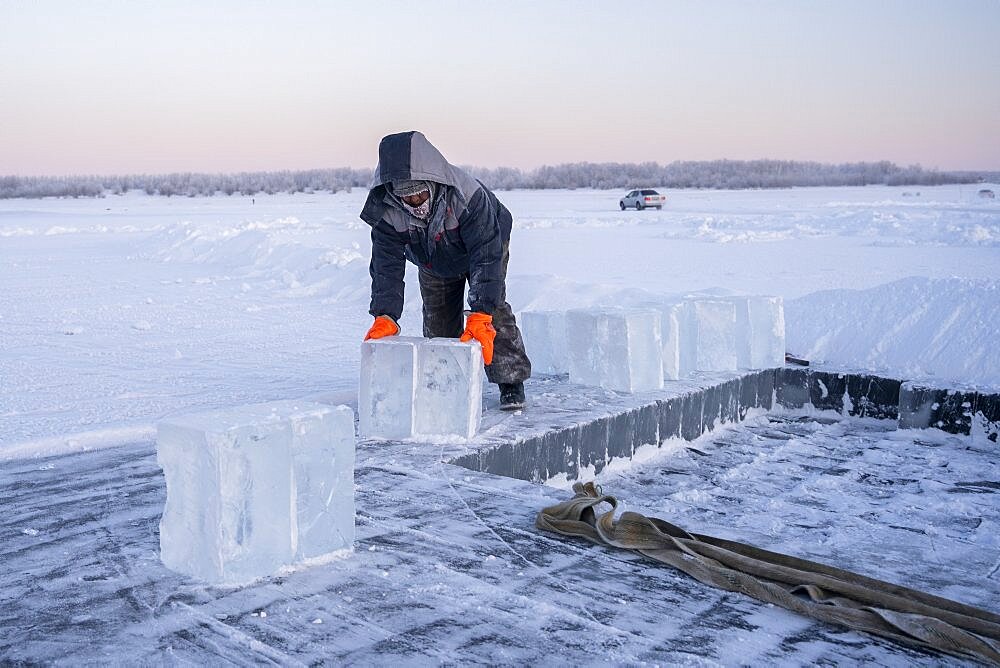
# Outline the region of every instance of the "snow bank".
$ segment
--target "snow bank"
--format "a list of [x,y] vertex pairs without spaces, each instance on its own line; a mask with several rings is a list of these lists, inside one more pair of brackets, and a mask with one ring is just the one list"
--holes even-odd
[[34,439],[4,445],[0,450],[0,462],[32,457],[41,458],[95,450],[99,450],[152,441],[156,434],[155,425],[149,423],[139,424],[114,426],[96,429],[89,431]]
[[713,243],[752,243],[821,237],[840,236],[867,238],[875,246],[1000,246],[1000,219],[995,210],[955,210],[946,208],[898,209],[862,207],[840,210],[810,209],[793,212],[775,212],[769,215],[733,213],[677,216],[669,230],[662,234],[665,239],[693,239]]
[[358,241],[339,244],[322,235],[323,226],[301,222],[296,216],[266,220],[243,221],[237,224],[207,226],[187,221],[167,227],[149,240],[148,247],[154,249],[149,255],[163,262],[201,264],[227,268],[231,272],[245,278],[268,279],[300,296],[320,296],[334,298],[359,294],[358,286],[368,286],[368,262]]
[[[886,374],[902,379],[934,379],[986,388],[1000,385],[1000,280],[945,278],[941,279],[910,277],[863,290],[846,289],[826,290],[785,301],[786,349],[817,362]],[[602,306],[647,307],[655,303],[693,296],[732,296],[738,292],[720,287],[687,293],[666,293],[636,288],[622,289],[600,284],[575,283],[551,277],[518,277],[509,282],[509,290],[522,298],[513,304],[516,310],[553,310]]]
[[885,373],[903,379],[937,378],[984,387],[1000,385],[1000,280],[972,279],[936,279],[912,277],[865,290],[830,290],[818,292],[786,302],[787,347],[811,360]]

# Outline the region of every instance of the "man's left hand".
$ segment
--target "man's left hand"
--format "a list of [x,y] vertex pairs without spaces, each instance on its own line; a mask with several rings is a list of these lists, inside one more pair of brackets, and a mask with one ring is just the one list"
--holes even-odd
[[490,365],[492,361],[494,349],[494,340],[496,336],[496,331],[492,324],[492,316],[488,314],[478,312],[474,312],[469,315],[466,322],[466,328],[460,338],[460,342],[468,342],[474,338],[481,344],[483,357],[485,365]]

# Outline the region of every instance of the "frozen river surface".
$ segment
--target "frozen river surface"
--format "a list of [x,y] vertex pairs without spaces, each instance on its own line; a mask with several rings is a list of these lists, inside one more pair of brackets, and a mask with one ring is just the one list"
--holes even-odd
[[[159,563],[157,527],[166,489],[150,443],[131,447],[8,464],[0,472],[0,614],[0,660],[76,663],[188,663],[372,664],[403,663],[758,665],[854,664],[945,665],[957,660],[815,622],[736,594],[721,592],[638,556],[540,532],[532,526],[538,509],[569,498],[567,491],[470,471],[434,460],[436,452],[415,457],[410,446],[384,444],[360,449],[356,475],[358,535],[354,554],[241,588],[206,588],[168,571]],[[840,566],[1000,612],[1000,489],[994,452],[970,450],[963,438],[896,432],[892,422],[825,418],[820,422],[785,414],[761,418],[666,450],[628,474],[603,473],[598,480],[629,509],[660,517],[693,531],[737,539]]]
[[[132,195],[96,200],[0,201],[0,538],[0,663],[366,663],[637,664],[943,664],[952,659],[815,623],[737,595],[720,593],[640,558],[540,533],[532,525],[539,508],[568,498],[569,491],[472,472],[400,445],[360,449],[356,479],[358,540],[351,555],[240,588],[207,588],[167,571],[158,560],[158,525],[166,490],[154,454],[154,424],[165,416],[262,401],[318,397],[350,403],[357,389],[360,340],[369,325],[368,228],[357,219],[364,192],[330,195],[171,199]],[[968,187],[870,188],[671,192],[664,211],[618,212],[616,192],[575,191],[499,193],[516,217],[507,293],[515,310],[612,304],[701,291],[776,294],[785,297],[789,347],[830,365],[947,383],[999,386],[1000,208]],[[603,470],[598,481],[628,507],[686,527],[845,567],[1000,612],[1000,557],[996,450],[976,450],[968,439],[894,431],[893,424],[825,416],[820,422],[780,414],[716,432],[692,443],[667,443],[654,460]],[[419,334],[419,299],[411,276],[402,333]]]

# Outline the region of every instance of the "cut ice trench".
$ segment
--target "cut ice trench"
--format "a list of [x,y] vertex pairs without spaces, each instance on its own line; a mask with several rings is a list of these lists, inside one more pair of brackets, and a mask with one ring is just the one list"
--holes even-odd
[[642,446],[657,446],[671,439],[695,440],[719,426],[743,422],[749,414],[778,410],[832,411],[843,416],[895,420],[904,428],[936,428],[948,433],[970,435],[976,440],[996,443],[1000,421],[1000,395],[924,387],[874,375],[787,367],[739,374],[700,374],[698,381],[673,383],[667,389],[632,396],[565,385],[565,376],[544,377],[532,383],[532,414],[491,426],[485,417],[483,433],[477,438],[473,452],[455,455],[446,461],[469,469],[539,483],[561,480],[575,480],[600,473],[613,459],[631,459]]
[[[451,464],[488,475],[558,486],[612,472],[606,492],[634,507],[699,532],[718,524],[711,533],[827,563],[995,610],[995,575],[1000,558],[993,535],[1000,527],[1000,515],[991,503],[1000,485],[981,465],[994,459],[1000,419],[1000,395],[931,387],[868,374],[788,367],[734,374],[701,374],[660,391],[628,394],[570,385],[564,375],[535,378],[530,382],[531,410],[513,419],[490,410],[474,443],[425,445],[401,440],[396,446],[429,465]],[[514,559],[525,561],[516,546],[490,528]],[[986,495],[978,504],[958,505],[951,500],[964,495]],[[374,451],[400,452],[385,442],[376,442]],[[669,455],[643,464],[662,445]],[[858,646],[874,647],[882,642],[866,635]],[[468,508],[475,522],[491,527],[477,512]],[[441,470],[453,492],[456,476]],[[979,450],[963,463],[962,449]],[[880,648],[887,655],[910,650]],[[934,568],[912,571],[914,563]],[[556,587],[564,585],[559,578],[549,575]]]

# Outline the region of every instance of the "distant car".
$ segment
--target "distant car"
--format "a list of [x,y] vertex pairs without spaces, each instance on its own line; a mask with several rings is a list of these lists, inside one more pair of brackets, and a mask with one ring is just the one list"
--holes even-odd
[[642,190],[633,190],[620,199],[620,206],[621,210],[634,206],[638,211],[648,207],[654,207],[661,210],[666,199],[665,196],[661,195],[656,191],[651,189],[644,189]]
[[991,199],[995,198],[995,194],[993,190],[987,189],[982,189],[978,191],[978,196],[982,198],[987,198]]

